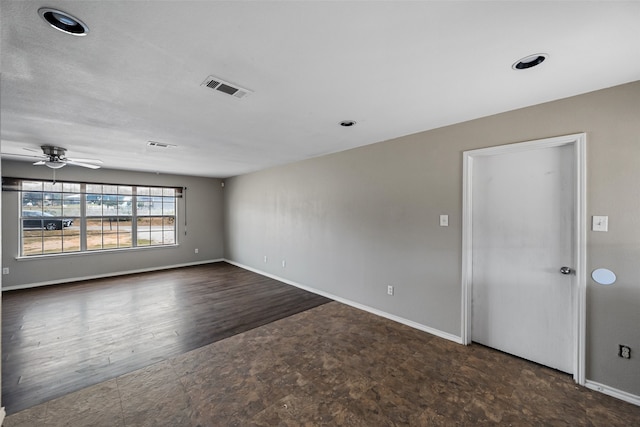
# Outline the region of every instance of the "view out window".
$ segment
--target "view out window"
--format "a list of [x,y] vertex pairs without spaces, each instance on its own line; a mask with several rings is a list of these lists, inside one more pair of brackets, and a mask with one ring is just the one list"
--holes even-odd
[[22,185],[21,202],[22,255],[37,255],[55,253],[77,252],[81,250],[80,227],[80,185],[71,183],[56,183],[33,181],[24,181]]
[[133,219],[134,213],[132,208],[133,186],[126,186],[86,184],[86,222],[87,250],[93,250],[123,248],[133,247]]
[[175,244],[175,190],[170,188],[159,188],[137,187],[137,240],[138,246],[165,244]]
[[26,256],[140,247],[171,245],[176,244],[176,198],[180,196],[180,192],[174,188],[146,187],[81,183],[57,183],[23,180],[20,185],[21,205],[20,219],[21,239],[21,255]]

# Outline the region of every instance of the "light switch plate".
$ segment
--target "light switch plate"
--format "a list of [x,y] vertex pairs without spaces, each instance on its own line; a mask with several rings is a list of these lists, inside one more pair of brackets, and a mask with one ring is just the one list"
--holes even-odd
[[608,230],[608,216],[593,216],[592,219],[592,231],[596,231],[607,232]]
[[440,226],[447,227],[449,224],[449,220],[448,215],[440,215]]

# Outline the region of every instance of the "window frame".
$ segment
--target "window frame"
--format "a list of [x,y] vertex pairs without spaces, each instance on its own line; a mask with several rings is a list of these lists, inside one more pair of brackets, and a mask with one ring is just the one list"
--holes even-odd
[[[179,199],[183,197],[183,187],[136,184],[115,184],[69,181],[56,181],[53,186],[59,184],[60,188],[53,191],[46,186],[52,187],[51,181],[36,179],[9,179],[6,186],[3,177],[3,188],[18,192],[18,259],[31,259],[41,257],[50,257],[92,254],[111,252],[165,248],[179,246]],[[65,200],[66,196],[78,199],[78,209],[71,209],[72,215],[65,214],[65,203],[60,202],[57,214],[51,217],[51,221],[62,221],[57,234],[49,234],[55,239],[47,241],[56,248],[49,250],[45,247],[46,234],[52,231],[41,227],[24,227],[25,220],[29,217],[24,215],[25,209],[24,196],[28,192],[36,195],[35,199],[41,201],[39,209],[27,209],[26,212],[37,210],[45,214],[52,214],[45,209],[45,201],[47,197],[56,200]],[[162,193],[160,212],[151,212],[152,202],[147,210],[148,215],[138,215],[138,188]],[[119,229],[122,216],[119,207],[122,194],[109,192],[108,188],[130,188],[130,194],[125,202],[130,211],[126,211],[129,224],[124,226],[126,242],[128,233],[129,245],[120,246],[121,236]],[[138,221],[147,217],[161,218],[160,230],[149,227],[149,238],[144,245],[138,244]],[[115,234],[116,245],[111,244],[105,245],[105,237],[104,220],[115,218],[118,229]],[[79,240],[79,247],[73,246],[73,250],[65,251],[65,230],[68,226],[62,222],[71,217],[76,227],[68,235]],[[31,252],[25,249],[25,231],[35,231],[34,235],[36,243],[39,233],[41,240],[39,251]],[[96,216],[96,210],[89,209],[87,195],[98,196],[100,203],[100,214]],[[104,210],[103,200],[112,200],[115,194],[115,213]],[[100,226],[97,232],[92,234],[88,222],[99,218]],[[90,242],[90,236],[100,237],[100,243],[95,248]],[[25,188],[25,183],[39,185],[40,189]],[[152,236],[159,233],[160,237],[159,241]],[[64,188],[75,189],[70,192]]]

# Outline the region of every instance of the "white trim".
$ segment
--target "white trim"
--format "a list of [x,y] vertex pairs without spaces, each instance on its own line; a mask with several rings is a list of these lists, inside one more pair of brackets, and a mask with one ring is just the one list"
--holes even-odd
[[576,177],[575,222],[575,286],[573,321],[574,338],[573,347],[573,377],[578,384],[585,385],[586,353],[585,339],[586,335],[586,173],[586,133],[568,135],[467,151],[463,152],[463,184],[462,243],[462,298],[461,339],[464,344],[471,344],[472,276],[472,237],[473,161],[474,157],[489,156],[526,151],[535,149],[556,147],[573,144]]
[[587,204],[586,197],[587,193],[586,154],[586,133],[576,134],[575,148],[576,174],[576,198],[575,202],[576,212],[575,234],[576,260],[575,274],[576,286],[576,311],[574,319],[575,323],[574,328],[575,333],[574,338],[575,342],[574,355],[575,366],[574,379],[578,384],[584,385],[586,380],[586,286],[587,280],[586,276],[587,260]]
[[585,387],[627,402],[635,405],[640,406],[640,396],[629,393],[606,385],[590,380],[586,380]]
[[150,246],[141,246],[121,248],[88,250],[73,252],[67,252],[46,254],[18,256],[14,257],[15,260],[19,262],[64,257],[87,256],[115,253],[120,253],[132,251],[138,251],[142,250],[145,251],[157,249],[164,249],[177,248],[181,245],[177,244],[158,245]]
[[467,345],[471,344],[471,306],[472,302],[471,293],[472,253],[472,218],[470,208],[472,206],[472,194],[473,158],[465,151],[463,154],[463,201],[462,224],[462,268],[461,272],[462,284],[462,288],[461,292],[462,298],[461,323],[461,337],[463,344]]
[[5,418],[6,414],[5,407],[1,407],[0,410],[0,426],[1,426]]
[[163,266],[123,271],[113,272],[102,274],[79,277],[62,279],[40,282],[4,287],[3,286],[2,291],[7,291],[24,289],[75,282],[96,279],[148,272],[165,270],[170,269],[190,266],[206,264],[219,262],[223,262],[225,259],[219,258],[220,259],[207,260],[178,264]]
[[372,307],[368,306],[310,287],[301,284],[245,265],[228,259],[223,260],[228,263],[244,269],[296,287],[325,297],[345,304],[353,307],[402,324],[457,343],[462,344],[461,338],[452,334],[438,330],[416,322],[388,313]]

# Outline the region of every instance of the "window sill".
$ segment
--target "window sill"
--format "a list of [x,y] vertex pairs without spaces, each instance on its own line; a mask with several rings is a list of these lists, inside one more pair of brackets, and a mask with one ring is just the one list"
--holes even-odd
[[104,254],[125,253],[133,251],[146,251],[151,250],[174,249],[180,246],[179,244],[175,244],[171,245],[151,246],[134,247],[130,248],[108,249],[77,252],[71,252],[51,254],[20,256],[14,257],[18,261],[26,261],[40,259],[47,259],[65,257],[90,256]]

